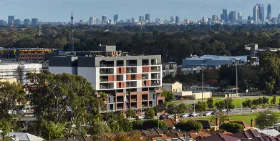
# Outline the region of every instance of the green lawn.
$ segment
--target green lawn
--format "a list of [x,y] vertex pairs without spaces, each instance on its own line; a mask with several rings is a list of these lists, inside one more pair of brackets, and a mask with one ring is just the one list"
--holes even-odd
[[[240,108],[242,103],[243,102],[249,99],[254,100],[254,99],[258,99],[259,97],[263,97],[261,96],[256,96],[252,97],[243,97],[233,98],[233,105],[234,103],[235,107]],[[193,103],[193,100],[179,100],[175,101],[167,102],[167,105],[174,104],[178,105],[182,103],[189,105]],[[213,97],[214,101],[214,103],[215,103],[224,99],[224,97]],[[276,104],[280,103],[279,102],[279,100],[280,96],[277,96],[276,100]],[[269,103],[270,101],[270,100],[274,97],[270,96],[264,96],[269,98]],[[195,101],[199,101],[201,100],[197,100]]]

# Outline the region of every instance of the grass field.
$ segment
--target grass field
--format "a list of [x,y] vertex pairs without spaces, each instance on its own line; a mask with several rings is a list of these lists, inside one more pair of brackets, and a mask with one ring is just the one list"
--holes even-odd
[[[255,114],[251,114],[235,115],[230,115],[228,116],[230,120],[237,121],[242,121],[248,124],[249,126],[251,123],[251,119],[255,119],[257,115],[257,113],[253,113]],[[199,118],[195,118],[195,120],[207,120],[213,123],[214,124],[215,124],[215,120],[214,117],[210,116],[212,117],[205,117]],[[186,120],[188,120],[187,118]]]
[[[233,98],[233,104],[234,104],[236,108],[240,108],[242,103],[243,102],[250,99],[252,100],[260,98],[262,96],[255,96],[253,97],[243,97]],[[192,100],[179,100],[175,101],[167,102],[167,105],[174,104],[178,105],[182,103],[189,105],[193,103],[194,101]],[[214,103],[218,102],[224,99],[224,97],[213,97],[214,101]],[[276,100],[276,104],[280,103],[279,102],[279,100],[280,96],[277,96]],[[271,96],[265,96],[269,98],[269,103],[273,97]],[[195,101],[200,101],[201,100],[197,100]]]

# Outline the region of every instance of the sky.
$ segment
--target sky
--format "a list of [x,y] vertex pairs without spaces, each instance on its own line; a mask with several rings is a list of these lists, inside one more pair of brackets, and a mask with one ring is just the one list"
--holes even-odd
[[156,18],[165,19],[170,19],[170,16],[179,16],[181,21],[182,20],[187,18],[193,20],[199,20],[203,17],[212,17],[212,15],[216,15],[220,16],[224,8],[230,11],[242,12],[243,19],[247,19],[248,16],[253,14],[253,7],[257,2],[265,5],[265,18],[266,16],[267,3],[272,5],[272,17],[277,17],[280,12],[280,0],[0,0],[0,19],[7,20],[8,15],[13,15],[17,18],[21,19],[28,18],[39,18],[40,21],[52,21],[50,22],[60,21],[65,22],[70,20],[71,12],[74,14],[74,21],[85,20],[83,21],[88,21],[89,17],[93,17],[101,19],[101,15],[107,15],[109,19],[113,19],[113,14],[118,14],[120,19],[127,19],[134,18],[138,20],[140,15],[145,15],[145,13],[150,13],[152,21]]

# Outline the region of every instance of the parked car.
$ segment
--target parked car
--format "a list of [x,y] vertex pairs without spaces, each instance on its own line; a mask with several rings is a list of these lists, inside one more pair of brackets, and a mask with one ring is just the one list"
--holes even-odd
[[164,114],[162,115],[160,115],[160,120],[168,119],[168,116]]
[[220,113],[218,111],[214,111],[210,114],[212,115],[216,115]]
[[191,117],[197,117],[198,115],[199,114],[194,112],[189,115]]
[[189,117],[189,113],[186,113],[179,116],[182,118],[186,118]]
[[203,116],[210,116],[211,115],[213,111],[205,111],[207,112],[203,113]]
[[174,115],[168,115],[168,118],[174,118]]

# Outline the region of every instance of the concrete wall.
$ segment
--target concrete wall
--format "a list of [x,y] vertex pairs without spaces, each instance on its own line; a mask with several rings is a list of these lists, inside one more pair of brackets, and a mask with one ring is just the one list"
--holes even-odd
[[91,83],[91,84],[95,90],[99,90],[99,84],[100,80],[99,73],[96,73],[96,68],[92,67],[78,67],[78,75],[79,75],[87,79],[87,81]]
[[178,92],[182,91],[182,83],[176,82],[173,84],[172,85],[172,92]]
[[193,95],[192,91],[183,91],[181,92],[173,92],[174,96],[181,96],[185,97],[186,96],[192,96]]
[[49,70],[49,72],[55,74],[60,74],[64,73],[73,74],[77,74],[76,68],[77,69],[76,67],[56,67],[58,66],[51,67],[50,65]]
[[[203,92],[203,98],[205,99],[213,97],[212,96],[212,92]],[[202,93],[201,92],[199,93],[193,93],[193,97],[196,99],[202,99]]]

